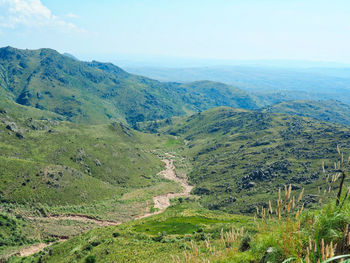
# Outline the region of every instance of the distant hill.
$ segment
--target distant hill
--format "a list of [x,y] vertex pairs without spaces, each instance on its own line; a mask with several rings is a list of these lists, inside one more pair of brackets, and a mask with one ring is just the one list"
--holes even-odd
[[294,115],[303,116],[325,121],[346,125],[350,126],[350,105],[343,103],[339,101],[332,100],[316,101],[292,101],[282,102],[268,107],[263,111],[266,112],[280,113]]
[[348,155],[350,147],[350,129],[337,125],[297,116],[269,113],[263,113],[222,107],[185,117],[175,118],[171,120],[154,122],[149,123],[142,128],[146,130],[174,135],[181,139],[185,140],[187,147],[183,149],[184,154],[190,158],[193,168],[189,176],[190,180],[195,186],[193,193],[201,196],[200,202],[210,209],[218,209],[235,213],[254,213],[257,206],[266,206],[269,199],[275,197],[278,188],[283,188],[285,184],[291,184],[293,189],[300,189],[305,187],[309,195],[306,206],[314,206],[315,198],[311,195],[318,195],[319,185],[324,191],[326,175],[321,172],[322,160],[328,168],[333,166],[333,161],[337,155],[336,147],[338,143]]
[[70,121],[82,123],[104,123],[111,120],[122,120],[132,125],[141,121],[168,118],[175,115],[183,115],[189,112],[196,112],[219,106],[229,106],[253,109],[259,106],[256,98],[241,90],[221,83],[204,81],[185,84],[170,82],[164,83],[144,77],[133,75],[110,63],[101,63],[96,61],[88,62],[78,61],[51,49],[29,50],[21,50],[10,47],[0,48],[0,93],[9,100],[25,106],[29,106],[55,113]]
[[[205,80],[218,81],[244,89],[259,94],[263,97],[267,96],[279,98],[284,100],[319,99],[335,99],[350,103],[350,68],[291,68],[274,66],[252,65],[241,66],[237,65],[235,66],[220,66],[198,67],[175,68],[143,67],[127,67],[126,70],[133,73],[143,75],[163,81],[171,81],[188,82],[200,80]],[[272,104],[274,101],[266,101]]]

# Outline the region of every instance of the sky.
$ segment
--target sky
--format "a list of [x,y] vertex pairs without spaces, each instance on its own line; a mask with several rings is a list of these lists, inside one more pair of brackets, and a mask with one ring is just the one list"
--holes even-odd
[[46,47],[73,54],[82,60],[121,61],[129,61],[140,62],[150,60],[156,61],[195,60],[211,61],[250,60],[283,60],[328,61],[350,64],[350,0],[344,0],[93,0],[0,0],[0,46],[9,46],[34,49]]

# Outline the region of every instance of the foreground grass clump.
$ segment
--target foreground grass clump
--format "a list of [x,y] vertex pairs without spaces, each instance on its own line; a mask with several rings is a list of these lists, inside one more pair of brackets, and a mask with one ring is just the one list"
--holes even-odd
[[[257,222],[256,228],[257,234],[250,241],[246,247],[255,262],[304,262],[308,263],[325,262],[338,262],[350,258],[350,234],[349,230],[350,218],[350,205],[349,198],[350,186],[345,194],[344,191],[344,184],[347,173],[349,162],[344,160],[344,156],[341,152],[340,147],[336,147],[340,157],[335,164],[333,169],[329,173],[323,168],[324,173],[327,174],[327,179],[326,184],[334,183],[338,182],[340,186],[333,191],[328,187],[329,191],[326,191],[332,201],[318,210],[305,210],[303,200],[303,191],[297,196],[293,195],[291,185],[284,187],[284,193],[279,189],[276,205],[271,205],[275,202],[269,202],[268,207],[257,208],[256,214]],[[235,262],[234,259],[241,254],[227,249],[221,249],[221,255],[207,255],[206,259],[210,262]],[[191,254],[185,257],[185,261],[192,262],[197,262],[199,249],[197,247]],[[248,260],[249,256],[245,255],[245,260]]]
[[[279,189],[276,206],[270,200],[267,207],[258,208],[256,213],[257,223],[256,227],[257,233],[249,243],[249,251],[254,258],[260,258],[260,262],[304,262],[308,263],[325,262],[338,262],[350,258],[350,234],[349,230],[350,218],[350,204],[349,200],[350,186],[344,194],[345,185],[344,183],[347,175],[350,159],[346,160],[338,145],[337,150],[339,157],[339,161],[334,164],[334,168],[328,172],[323,166],[323,173],[327,176],[325,189],[330,189],[324,192],[330,196],[330,202],[318,210],[304,210],[303,191],[297,196],[294,196],[291,185],[284,187],[284,193]],[[224,251],[222,258],[226,259],[222,261],[215,257],[210,259],[214,262],[232,262],[228,259],[233,258],[230,254],[230,251]],[[333,183],[338,183],[339,187],[332,191],[329,185]]]
[[203,242],[191,242],[190,251],[185,251],[183,255],[173,257],[173,262],[189,262],[193,263],[206,262],[259,262],[263,263],[302,262],[308,263],[327,262],[338,262],[342,259],[350,258],[350,235],[349,229],[350,219],[350,205],[347,201],[342,207],[338,206],[333,202],[319,210],[309,211],[305,211],[301,202],[294,201],[294,205],[291,197],[291,191],[287,189],[285,195],[286,200],[282,197],[279,198],[277,207],[270,206],[269,208],[260,210],[258,216],[260,218],[255,217],[255,221],[254,230],[247,231],[243,228],[232,228],[232,230],[221,232],[220,238],[208,238]]

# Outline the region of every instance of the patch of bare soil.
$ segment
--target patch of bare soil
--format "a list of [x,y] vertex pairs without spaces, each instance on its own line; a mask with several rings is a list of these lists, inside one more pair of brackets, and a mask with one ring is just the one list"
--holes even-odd
[[[154,204],[154,208],[158,209],[158,211],[146,213],[146,214],[136,217],[135,218],[135,219],[139,219],[147,217],[153,215],[162,213],[164,210],[170,206],[170,199],[181,197],[189,197],[190,193],[193,188],[193,186],[189,185],[186,178],[184,179],[180,178],[176,176],[175,167],[172,159],[164,159],[162,160],[166,165],[166,166],[165,170],[161,171],[159,174],[163,176],[167,179],[174,181],[178,183],[182,186],[183,190],[183,192],[179,193],[170,193],[157,196],[153,197]],[[173,155],[167,154],[170,157],[174,157]]]
[[85,223],[93,223],[103,227],[106,226],[112,226],[121,224],[123,222],[117,222],[105,220],[99,220],[87,215],[79,215],[74,214],[70,215],[50,215],[46,217],[41,218],[37,217],[27,217],[28,219],[35,220],[66,220],[77,221]]
[[54,242],[48,243],[40,243],[33,245],[32,246],[21,249],[18,254],[20,255],[18,256],[24,257],[29,256],[33,254],[37,253],[44,249],[46,247],[51,245],[56,242],[61,242],[67,240],[65,239],[59,239],[59,240]]

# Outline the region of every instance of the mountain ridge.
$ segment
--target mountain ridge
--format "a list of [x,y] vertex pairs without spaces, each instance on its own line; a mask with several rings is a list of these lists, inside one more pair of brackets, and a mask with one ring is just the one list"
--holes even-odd
[[[161,82],[144,77],[131,74],[116,66],[111,63],[104,63],[95,61],[87,62],[78,61],[63,55],[52,49],[22,50],[10,47],[0,48],[0,87],[5,95],[21,105],[29,106],[54,112],[73,122],[92,123],[105,123],[111,120],[121,120],[133,125],[141,121],[168,118],[175,115],[183,115],[219,106],[216,101],[218,97],[224,105],[236,107],[258,108],[258,100],[247,93],[231,86],[214,82],[198,82],[186,84],[171,82]],[[215,99],[211,98],[212,92],[217,90]]]

